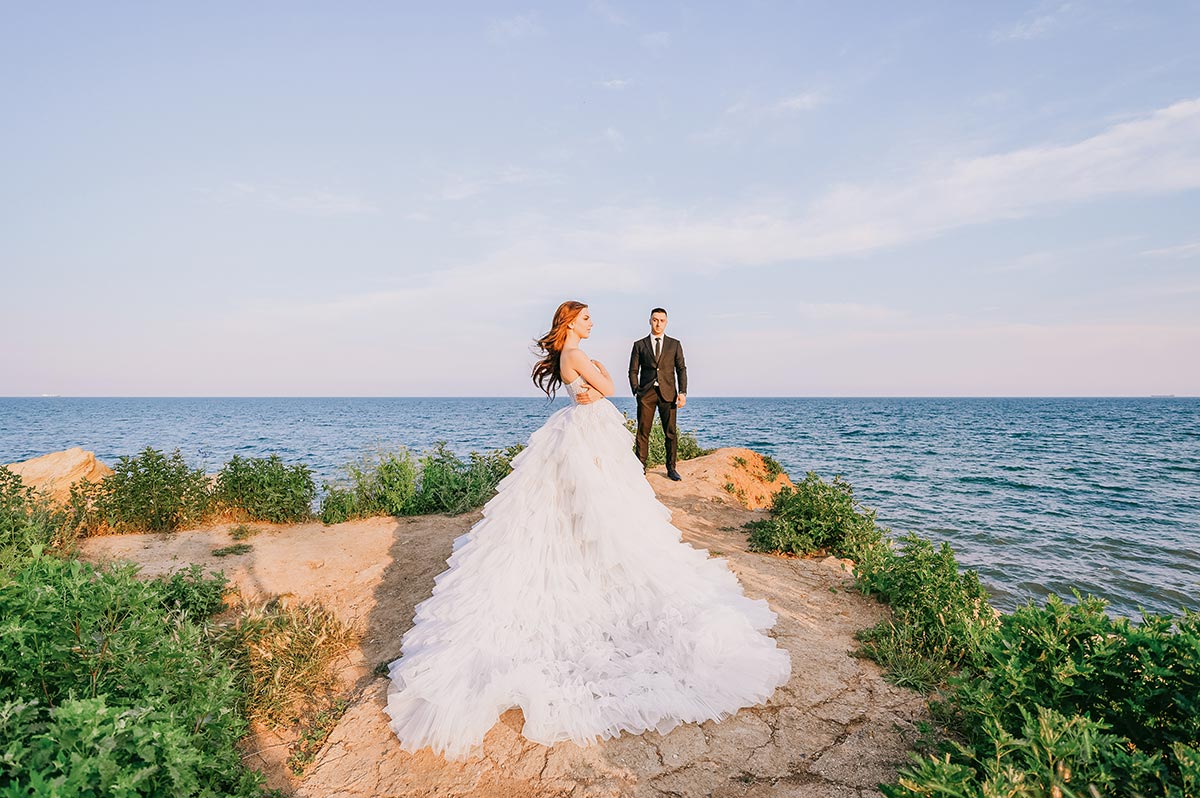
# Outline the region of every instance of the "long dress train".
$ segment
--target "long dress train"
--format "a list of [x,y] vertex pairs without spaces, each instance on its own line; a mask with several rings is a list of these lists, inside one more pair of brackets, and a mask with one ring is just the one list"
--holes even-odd
[[[524,737],[546,745],[568,739],[582,745],[598,739],[655,729],[664,734],[679,723],[725,718],[743,707],[764,702],[790,675],[790,657],[765,633],[776,621],[766,602],[747,598],[726,563],[684,543],[644,476],[622,414],[607,399],[557,410],[532,436],[474,526],[454,542],[447,569],[436,578],[432,596],[416,606],[414,625],[402,638],[402,656],[390,664],[391,685],[386,709],[403,747],[414,751],[425,746],[454,759],[474,753],[503,710],[519,706],[525,715]],[[572,398],[584,384],[580,378],[565,386]]]

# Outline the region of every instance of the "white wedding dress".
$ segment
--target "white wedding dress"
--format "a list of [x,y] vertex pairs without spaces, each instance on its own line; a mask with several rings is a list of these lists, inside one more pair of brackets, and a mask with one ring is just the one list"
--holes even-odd
[[[387,713],[403,747],[413,751],[428,746],[447,757],[460,758],[477,752],[484,736],[506,709],[520,706],[525,717],[523,736],[542,745],[570,739],[581,745],[626,732],[668,731],[679,723],[725,718],[740,708],[764,702],[790,677],[790,657],[765,632],[776,619],[765,601],[746,598],[726,563],[684,543],[644,476],[621,412],[604,399],[558,410],[532,436],[474,526],[455,541],[447,569],[436,578],[432,596],[416,606],[414,626],[402,638],[402,657],[391,664]],[[565,386],[573,398],[584,384],[581,377]]]

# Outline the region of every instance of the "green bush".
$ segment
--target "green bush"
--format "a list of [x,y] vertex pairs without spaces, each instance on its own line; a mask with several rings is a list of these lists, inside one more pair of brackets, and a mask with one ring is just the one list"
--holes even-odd
[[523,447],[517,446],[484,454],[472,451],[465,462],[447,449],[445,443],[439,443],[434,449],[422,455],[420,462],[420,484],[412,499],[408,514],[446,513],[457,514],[482,505],[493,495],[496,486],[511,470],[511,461]]
[[774,483],[778,477],[784,473],[783,466],[774,458],[769,455],[761,455],[764,467],[768,481]]
[[[1082,716],[1069,716],[1038,705],[1021,711],[1021,724],[1013,734],[986,720],[980,734],[986,741],[979,751],[953,743],[954,752],[921,758],[901,772],[897,784],[881,787],[887,798],[959,798],[973,795],[982,798],[1025,798],[1158,795],[1188,798],[1196,793],[1173,791],[1168,785],[1156,783],[1154,758],[1128,745],[1128,741],[1108,732],[1104,724]],[[1136,781],[1149,788],[1149,792],[1130,788],[1130,782],[1121,774],[1137,774]]]
[[[647,467],[654,467],[666,464],[665,435],[657,418],[652,426],[648,444]],[[705,449],[699,445],[698,441],[693,432],[681,431],[677,433],[676,445],[677,449],[677,459],[681,461],[691,459],[710,454],[715,450]],[[632,419],[626,416],[625,425],[629,432],[636,436],[637,428],[636,419]],[[633,451],[637,453],[636,440],[635,436]]]
[[311,470],[304,463],[288,467],[277,454],[264,458],[245,458],[235,455],[218,473],[212,497],[221,508],[232,511],[244,519],[277,523],[299,522],[311,518],[311,506],[317,492]]
[[11,569],[21,567],[28,558],[49,550],[65,550],[75,538],[71,533],[68,514],[51,504],[45,496],[26,486],[19,475],[0,465],[0,578]]
[[133,565],[98,568],[76,561],[33,556],[0,585],[0,795],[180,796],[257,795],[260,777],[243,766],[234,742],[246,732],[246,722],[237,709],[241,698],[232,671],[208,643],[204,630],[182,614],[163,610],[173,599],[166,582],[137,580]]
[[[892,607],[892,617],[860,633],[864,652],[889,670],[905,660],[919,660],[894,671],[893,681],[920,689],[929,689],[960,668],[977,662],[983,645],[990,640],[998,624],[996,613],[988,602],[987,594],[974,571],[960,572],[951,548],[945,542],[938,549],[929,541],[910,533],[898,539],[899,553],[888,543],[883,543],[865,554],[856,568],[857,584],[863,592],[877,597]],[[929,672],[930,680],[914,678],[912,673]]]
[[148,447],[136,456],[120,457],[111,474],[97,483],[79,482],[72,486],[70,500],[75,525],[87,533],[94,533],[106,529],[116,532],[167,532],[200,522],[209,510],[211,497],[208,479],[201,469],[189,469],[177,448],[170,456]]
[[852,487],[838,476],[829,484],[813,472],[808,472],[805,478],[793,488],[784,486],[774,496],[769,518],[749,524],[751,550],[799,555],[827,552],[857,560],[881,541],[881,535],[875,524],[875,511],[862,506],[854,499]]
[[910,534],[891,541],[875,527],[874,513],[854,502],[850,486],[838,479],[828,485],[811,473],[793,490],[780,490],[768,520],[751,525],[751,548],[794,553],[828,550],[855,558],[857,587],[891,606],[890,618],[859,633],[860,653],[880,663],[890,681],[920,690],[942,690],[932,707],[945,735],[937,754],[914,758],[895,784],[880,787],[889,798],[1079,798],[1104,795],[1194,798],[1200,795],[1200,615],[1185,611],[1181,617],[1148,615],[1139,624],[1107,615],[1105,601],[1077,596],[1074,605],[1052,596],[1042,608],[1030,604],[1004,616],[994,611],[975,572],[961,572],[950,547]]
[[341,523],[357,516],[355,494],[349,490],[332,483],[325,483],[325,494],[320,505],[319,518],[326,525]]
[[[1030,727],[1032,707],[1059,719],[1061,726],[1090,726],[1104,735],[1099,755],[1086,771],[1078,755],[1068,761],[1076,774],[1076,785],[1093,784],[1105,795],[1191,795],[1200,781],[1200,615],[1186,613],[1180,618],[1148,615],[1139,624],[1106,615],[1104,600],[1080,597],[1071,605],[1052,595],[1042,608],[1029,604],[1002,618],[996,633],[985,639],[974,664],[951,680],[951,690],[941,711],[963,743],[953,747],[951,761],[972,771],[983,784],[998,777],[996,763],[1011,764],[1003,754],[1038,746],[1037,738],[1046,736],[1045,724]],[[1049,777],[1025,758],[1011,765],[1039,784]]]
[[383,452],[347,466],[348,479],[347,483],[326,483],[319,517],[326,523],[338,523],[352,518],[379,515],[407,516],[434,513],[457,514],[482,505],[493,495],[497,484],[510,472],[512,460],[523,447],[515,446],[487,453],[472,452],[465,461],[448,450],[445,443],[439,443],[435,448],[417,457],[405,450]]
[[186,569],[182,569],[156,579],[162,606],[169,611],[182,613],[188,619],[198,623],[224,610],[224,597],[229,589],[229,581],[222,572],[206,576],[201,565],[193,564]]

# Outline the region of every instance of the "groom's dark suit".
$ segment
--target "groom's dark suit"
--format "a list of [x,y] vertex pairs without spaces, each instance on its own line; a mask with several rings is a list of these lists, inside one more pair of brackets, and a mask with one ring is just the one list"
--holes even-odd
[[635,341],[632,348],[629,369],[629,379],[632,392],[637,398],[637,453],[644,467],[647,461],[650,435],[656,408],[659,414],[665,437],[667,471],[675,471],[677,446],[676,400],[679,393],[687,394],[687,373],[682,345],[678,340],[664,335],[659,356],[655,358],[653,335]]

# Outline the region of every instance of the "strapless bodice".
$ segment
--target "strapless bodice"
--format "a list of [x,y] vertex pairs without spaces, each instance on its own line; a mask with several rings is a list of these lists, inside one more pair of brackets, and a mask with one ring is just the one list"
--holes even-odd
[[582,375],[578,375],[575,379],[568,383],[564,383],[564,387],[572,399],[573,399],[588,386]]

